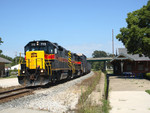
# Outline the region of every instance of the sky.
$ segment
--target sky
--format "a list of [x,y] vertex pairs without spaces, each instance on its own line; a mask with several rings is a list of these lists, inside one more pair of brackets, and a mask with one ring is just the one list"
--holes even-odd
[[[112,28],[114,31],[114,38],[120,33],[120,28],[127,26],[126,21],[127,13],[134,11],[143,7],[143,5],[146,5],[148,0],[0,0],[0,36],[4,42],[0,46],[0,48],[3,52],[3,54],[14,58],[14,57],[20,53],[24,53],[24,47],[29,41],[38,40],[46,40],[57,43],[63,47],[75,53],[83,53],[88,57],[92,57],[93,50],[99,50],[104,51],[108,53],[112,53]],[[116,39],[114,39],[114,46],[115,49],[124,47],[123,44]]]

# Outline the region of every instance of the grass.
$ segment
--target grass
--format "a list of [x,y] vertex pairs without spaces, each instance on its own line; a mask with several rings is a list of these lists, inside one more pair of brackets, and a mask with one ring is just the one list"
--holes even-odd
[[[93,105],[92,106],[91,101],[87,101],[88,97],[94,90],[97,84],[99,83],[101,75],[101,72],[96,71],[94,76],[93,76],[88,80],[85,81],[80,85],[84,88],[81,88],[81,95],[79,100],[77,113],[109,113],[110,106],[109,105],[109,101],[104,99],[106,98],[105,97],[101,100],[102,104],[100,105]],[[106,89],[104,89],[106,93],[107,85],[107,81],[105,78],[105,86],[104,88]]]
[[[103,103],[102,110],[104,113],[109,113],[110,105],[108,98],[107,100],[105,99],[107,98],[103,99]],[[107,93],[107,87],[110,87],[108,86],[107,85],[107,77],[105,76],[105,83],[104,87],[105,97],[106,97]],[[105,75],[108,73],[106,71]],[[108,93],[108,97],[109,95]],[[109,93],[109,91],[108,92]]]
[[109,74],[113,74],[113,70],[107,70],[108,75]]
[[107,100],[103,100],[102,112],[105,113],[109,113],[110,105],[109,101]]
[[13,78],[17,78],[17,76],[15,75],[10,75],[12,76],[5,77],[1,77],[0,79],[8,79]]
[[150,90],[144,90],[149,94],[150,94]]
[[91,102],[89,102],[85,101],[89,98],[88,97],[94,90],[96,86],[99,82],[101,74],[101,72],[93,72],[95,73],[94,76],[93,76],[86,80],[85,79],[81,85],[83,88],[84,86],[85,91],[83,91],[82,87],[81,89],[81,93],[82,93],[79,99],[78,107],[78,111],[76,112],[81,113],[100,113],[101,109],[100,106],[93,106],[92,107]]

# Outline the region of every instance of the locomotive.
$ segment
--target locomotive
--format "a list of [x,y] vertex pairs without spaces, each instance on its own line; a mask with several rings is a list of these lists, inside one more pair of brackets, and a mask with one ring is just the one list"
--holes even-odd
[[25,58],[25,62],[20,62],[21,68],[18,72],[18,80],[21,85],[29,86],[42,85],[49,84],[47,83],[59,81],[63,79],[70,79],[79,76],[84,75],[90,72],[91,68],[90,64],[87,62],[86,57],[84,54],[79,54],[73,53],[66,49],[56,43],[53,43],[49,41],[42,40],[38,41],[32,41],[27,44],[24,48]]

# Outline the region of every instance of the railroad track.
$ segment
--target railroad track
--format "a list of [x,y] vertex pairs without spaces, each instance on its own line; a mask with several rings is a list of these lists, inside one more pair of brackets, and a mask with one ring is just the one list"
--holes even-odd
[[5,91],[1,92],[0,93],[0,103],[6,102],[17,98],[21,98],[20,97],[32,94],[32,93],[34,90],[38,90],[44,88],[50,88],[50,86],[52,86],[64,83],[65,82],[67,81],[61,81],[61,82],[53,84],[54,85],[50,84],[52,85],[48,84],[50,85],[40,86],[41,85],[37,86],[33,86],[25,87],[17,88]]
[[34,90],[32,89],[28,89],[25,87],[21,88],[19,88],[6,91],[2,92],[0,92],[0,103],[8,101],[15,98],[19,98],[20,97],[24,95],[22,94],[26,94],[31,92],[32,91]]

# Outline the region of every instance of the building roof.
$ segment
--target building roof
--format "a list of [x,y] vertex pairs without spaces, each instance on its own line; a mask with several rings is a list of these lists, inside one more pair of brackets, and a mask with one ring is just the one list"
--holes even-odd
[[150,61],[150,58],[149,57],[145,57],[144,54],[141,58],[139,55],[140,54],[133,54],[135,55],[129,54],[127,53],[127,49],[125,48],[120,48],[118,49],[119,55],[112,60],[112,61],[115,60],[128,60],[126,59],[133,61]]
[[0,63],[12,63],[12,62],[8,60],[1,57],[0,58]]

